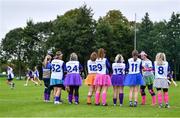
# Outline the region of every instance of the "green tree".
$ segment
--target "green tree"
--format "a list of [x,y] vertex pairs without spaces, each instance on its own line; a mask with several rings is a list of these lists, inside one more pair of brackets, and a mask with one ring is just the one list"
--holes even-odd
[[168,57],[171,64],[175,71],[175,74],[178,74],[178,78],[180,76],[179,74],[180,68],[179,70],[180,66],[180,15],[179,13],[175,14],[174,11],[171,16],[171,18],[169,22],[167,22],[167,33],[166,31],[167,36],[166,43],[164,43],[165,51],[166,49],[167,57]]
[[5,37],[6,38],[2,39],[2,42],[1,47],[2,45],[2,50],[5,51],[6,55],[4,55],[9,57],[7,58],[17,58],[20,50],[21,45],[20,41],[21,43],[23,39],[22,35],[23,33],[23,29],[21,28],[17,28],[15,29],[14,29],[8,32]]
[[165,52],[164,43],[166,43],[166,36],[167,38],[166,33],[166,23],[167,25],[166,21],[161,21],[159,22],[155,22],[153,28],[152,32],[151,30],[151,35],[149,36],[153,36],[150,38],[153,38],[153,50],[152,48],[150,53],[151,57],[153,57],[153,61],[157,53],[158,52]]
[[97,48],[102,47],[106,49],[107,51],[107,56],[112,58],[109,60],[113,61],[116,54],[121,53],[126,57],[125,58],[129,57],[130,53],[133,49],[133,37],[130,22],[126,19],[128,18],[124,17],[122,13],[118,10],[110,10],[104,17],[99,19],[97,24],[96,31],[96,46]]
[[34,24],[32,20],[31,20],[27,22],[27,26],[24,28],[24,32],[23,36],[24,38],[24,42],[25,42],[23,46],[24,46],[25,51],[24,53],[25,57],[24,59],[29,66],[30,64],[30,68],[32,68],[36,65],[42,62],[43,59],[47,51],[50,47],[49,46],[46,42],[48,42],[48,41],[53,34],[52,29],[52,23],[50,22],[41,22]]
[[3,50],[5,54],[3,55],[5,59],[12,60],[18,60],[17,66],[18,65],[16,70],[19,70],[19,76],[21,79],[21,62],[24,55],[22,52],[23,48],[22,49],[23,41],[23,29],[21,28],[18,28],[14,29],[8,32],[5,37],[6,38],[2,39],[2,50]]
[[144,50],[146,52],[152,57],[152,53],[154,48],[153,42],[154,44],[154,37],[152,32],[153,30],[153,22],[150,20],[148,12],[147,14],[146,12],[144,18],[142,18],[142,21],[138,28],[137,37],[137,49],[140,51]]
[[86,61],[89,57],[90,53],[94,50],[92,47],[93,46],[95,41],[94,37],[95,25],[95,20],[91,17],[93,17],[92,10],[91,8],[87,8],[86,4],[85,6],[84,4],[83,6],[77,9],[74,9],[67,12],[63,15],[62,16],[58,16],[57,19],[53,22],[54,30],[54,36],[52,36],[50,41],[51,43],[52,41],[51,46],[56,48],[57,50],[60,49],[66,54],[64,54],[65,60],[68,60],[69,58],[69,54],[73,52],[75,52],[78,54],[79,58],[79,59],[84,66]]

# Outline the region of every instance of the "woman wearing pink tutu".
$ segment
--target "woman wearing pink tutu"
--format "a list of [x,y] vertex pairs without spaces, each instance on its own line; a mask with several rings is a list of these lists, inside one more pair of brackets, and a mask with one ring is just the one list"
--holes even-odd
[[94,83],[97,89],[96,90],[95,101],[95,105],[100,105],[100,94],[102,91],[102,104],[103,106],[107,106],[106,100],[108,87],[111,86],[111,80],[109,74],[110,67],[110,63],[108,61],[105,57],[105,50],[102,48],[101,47],[98,51],[98,55],[96,60],[97,68],[97,73]]
[[82,79],[80,75],[80,71],[82,71],[82,69],[83,69],[78,60],[78,57],[76,53],[71,53],[70,58],[70,59],[66,64],[66,66],[67,74],[65,78],[64,85],[70,89],[68,97],[69,104],[72,104],[73,94],[74,93],[75,100],[75,104],[79,104],[79,86],[83,85],[82,84]]

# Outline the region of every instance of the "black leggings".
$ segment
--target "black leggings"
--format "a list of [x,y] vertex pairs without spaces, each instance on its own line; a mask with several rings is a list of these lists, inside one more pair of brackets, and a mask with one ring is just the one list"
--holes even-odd
[[[153,85],[151,83],[149,86],[148,84],[148,89],[150,94],[152,95],[150,96],[154,96],[155,94],[154,90],[153,89]],[[145,96],[146,95],[145,90],[146,86],[140,86],[141,94],[141,96]]]
[[[163,90],[162,88],[163,92],[168,92],[168,88],[163,88]],[[156,88],[157,91],[160,91],[162,89],[160,88]]]
[[46,93],[50,95],[51,91],[51,90],[54,88],[50,86],[50,79],[43,79],[45,88],[44,91],[44,93]]
[[72,95],[73,95],[73,91],[74,92],[74,96],[77,96],[78,98],[79,94],[79,86],[69,86],[70,90],[69,94]]

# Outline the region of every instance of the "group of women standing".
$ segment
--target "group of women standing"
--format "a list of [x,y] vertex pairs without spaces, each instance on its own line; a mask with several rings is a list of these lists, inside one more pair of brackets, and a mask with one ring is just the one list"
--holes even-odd
[[[85,80],[85,84],[89,86],[89,89],[87,99],[87,104],[92,104],[92,96],[95,95],[95,105],[100,106],[100,97],[103,106],[107,106],[107,93],[108,89],[112,84],[113,88],[113,102],[115,107],[117,104],[117,98],[121,107],[123,105],[124,93],[124,86],[130,86],[129,95],[129,107],[137,107],[138,103],[138,99],[139,85],[142,98],[142,105],[146,104],[146,99],[145,88],[148,87],[149,92],[152,97],[152,105],[156,105],[156,96],[153,87],[157,89],[158,93],[157,94],[159,107],[161,108],[163,107],[162,102],[162,94],[161,89],[163,90],[164,94],[165,107],[169,109],[168,96],[168,90],[169,86],[166,78],[169,71],[169,66],[164,53],[158,53],[155,60],[154,64],[147,58],[147,54],[143,51],[139,54],[137,50],[132,51],[132,57],[128,59],[128,63],[126,64],[124,63],[124,59],[121,54],[117,54],[112,65],[110,63],[106,57],[105,49],[101,48],[97,52],[93,52],[90,56],[90,58],[87,62],[87,66],[88,74]],[[79,88],[82,84],[82,79],[80,74],[83,70],[82,66],[78,60],[78,57],[76,53],[71,53],[70,56],[69,61],[65,63],[62,59],[63,55],[61,51],[56,51],[56,56],[52,59],[51,55],[47,55],[43,63],[43,79],[45,84],[44,99],[46,102],[49,101],[50,94],[50,90],[53,86],[54,90],[54,104],[58,104],[62,103],[61,96],[61,90],[65,88],[68,92],[68,100],[69,104],[73,104],[73,98],[75,104],[79,104]],[[141,59],[137,58],[141,55]],[[134,94],[134,100],[132,99]]]

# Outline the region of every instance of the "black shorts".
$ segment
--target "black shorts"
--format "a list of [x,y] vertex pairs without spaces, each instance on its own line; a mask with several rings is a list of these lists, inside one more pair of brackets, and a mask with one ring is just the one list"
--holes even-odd
[[58,84],[56,85],[50,85],[53,87],[59,87],[63,89],[64,85],[62,84]]
[[14,79],[12,78],[8,78],[7,81],[10,82]]
[[34,77],[30,76],[27,78],[31,80],[32,78],[34,81]]

